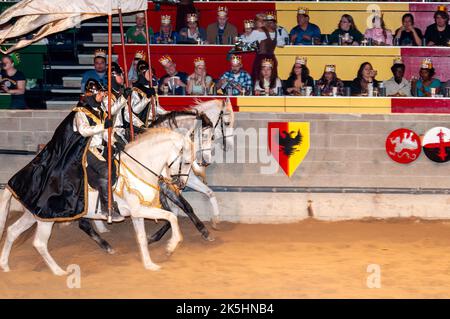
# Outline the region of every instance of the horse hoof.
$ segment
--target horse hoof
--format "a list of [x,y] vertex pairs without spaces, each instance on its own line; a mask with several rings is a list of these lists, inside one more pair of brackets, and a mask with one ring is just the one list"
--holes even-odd
[[211,221],[211,226],[214,230],[219,231],[220,229],[219,225],[220,221],[217,217],[216,218],[212,218]]
[[54,275],[59,276],[64,276],[68,275],[68,272],[65,271],[61,269],[59,270],[57,270],[53,271]]
[[148,264],[144,266],[146,268],[144,269],[155,271],[159,271],[161,268],[162,267],[156,264],[152,263],[153,264]]
[[170,243],[167,245],[166,252],[167,255],[170,256],[172,255],[181,242],[181,241],[174,244],[174,245]]
[[206,235],[202,235],[202,238],[206,241],[210,242],[215,241],[215,238],[209,234],[208,235],[204,236]]
[[113,255],[117,252],[112,248],[111,247],[107,249],[107,253],[111,255]]
[[2,268],[3,272],[10,272],[10,269],[8,265],[1,265],[0,267]]

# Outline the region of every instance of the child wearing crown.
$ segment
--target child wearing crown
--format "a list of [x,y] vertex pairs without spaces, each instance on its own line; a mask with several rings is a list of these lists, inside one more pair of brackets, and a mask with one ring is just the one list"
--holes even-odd
[[426,28],[425,37],[428,46],[450,46],[450,30],[448,8],[444,5],[439,5],[436,12],[434,13],[434,17],[435,23],[431,24]]
[[437,78],[434,77],[435,73],[435,70],[433,66],[432,60],[429,58],[425,58],[422,62],[420,68],[419,74],[419,78],[413,77],[411,81],[412,92],[415,96],[420,97],[431,97],[435,94],[440,94],[441,81]]
[[160,31],[154,34],[154,42],[158,44],[174,44],[176,43],[179,36],[177,32],[173,30],[171,19],[171,15],[162,15],[161,18],[161,22]]
[[228,11],[227,7],[223,6],[219,6],[217,9],[217,20],[213,23],[208,26],[206,31],[207,35],[207,39],[208,43],[213,44],[233,44],[235,38],[238,34],[237,29],[234,25],[228,22]]

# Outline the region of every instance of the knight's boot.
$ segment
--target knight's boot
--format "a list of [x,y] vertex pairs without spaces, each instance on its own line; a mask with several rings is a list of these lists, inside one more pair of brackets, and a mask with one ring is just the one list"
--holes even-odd
[[[120,214],[117,203],[118,202],[112,201],[111,212],[112,218],[112,222],[120,222],[124,221],[125,218]],[[101,213],[106,220],[108,217],[108,201],[107,196],[103,196],[103,194],[99,193],[101,204],[102,211]]]

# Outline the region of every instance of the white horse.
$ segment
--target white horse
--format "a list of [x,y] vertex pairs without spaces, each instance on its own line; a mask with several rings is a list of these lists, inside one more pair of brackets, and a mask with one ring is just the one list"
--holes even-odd
[[[234,135],[235,117],[230,99],[216,99],[205,102],[198,101],[192,108],[200,113],[204,113],[210,120],[213,126],[213,135],[214,141],[218,141],[222,143],[222,147],[224,151],[232,149],[234,145]],[[211,161],[205,160],[206,156],[202,155],[201,161],[198,160],[194,162],[187,178],[186,186],[198,192],[202,193],[208,197],[213,210],[211,221],[213,229],[219,229],[218,225],[220,221],[220,213],[218,203],[214,193],[211,188],[205,184],[206,174],[205,170]],[[149,243],[159,241],[171,226],[167,223],[156,233],[152,236],[149,236]],[[167,120],[166,127],[172,122],[171,126],[187,128],[193,124],[187,120],[180,119],[177,123],[173,123],[173,119]],[[101,221],[94,221],[97,230],[101,233],[109,231]],[[169,175],[173,175],[177,174],[176,164],[171,166]],[[180,211],[177,206],[171,204],[171,210],[178,215]],[[207,146],[203,145],[201,151],[207,150]],[[162,115],[167,117],[168,114]],[[198,151],[196,148],[196,155]]]
[[[191,165],[183,163],[192,163],[194,155],[192,142],[189,137],[167,129],[151,129],[136,140],[126,146],[126,152],[139,161],[139,163],[127,156],[122,156],[120,174],[115,191],[115,196],[122,215],[131,216],[145,269],[157,270],[161,267],[152,262],[148,249],[144,223],[144,219],[168,220],[172,228],[172,236],[167,245],[167,252],[171,254],[182,240],[177,218],[172,212],[157,208],[159,192],[158,187],[159,177],[171,162],[178,161],[189,170]],[[6,240],[0,258],[0,266],[5,272],[9,271],[9,257],[12,245],[19,236],[37,222],[37,229],[33,244],[55,275],[64,275],[68,274],[56,262],[49,253],[47,246],[54,222],[38,219],[24,208],[24,214],[12,225],[8,227]],[[1,238],[10,206],[12,191],[5,189],[0,205],[0,238]],[[96,192],[90,192],[87,213],[83,218],[96,219],[103,219],[102,215],[95,213]]]

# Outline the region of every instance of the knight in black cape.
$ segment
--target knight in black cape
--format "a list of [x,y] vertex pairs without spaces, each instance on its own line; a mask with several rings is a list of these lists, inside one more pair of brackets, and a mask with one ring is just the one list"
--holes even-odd
[[[8,188],[24,207],[38,218],[50,221],[70,221],[81,217],[87,213],[88,205],[88,187],[87,158],[91,141],[94,136],[102,133],[108,128],[112,126],[112,121],[107,119],[107,114],[101,110],[97,97],[104,89],[96,80],[89,80],[86,85],[87,89],[85,96],[57,128],[51,140],[34,159],[11,178],[8,182]],[[82,135],[76,123],[79,112],[83,113],[86,117],[89,127],[85,127],[87,134]],[[120,215],[115,221],[123,220]]]

